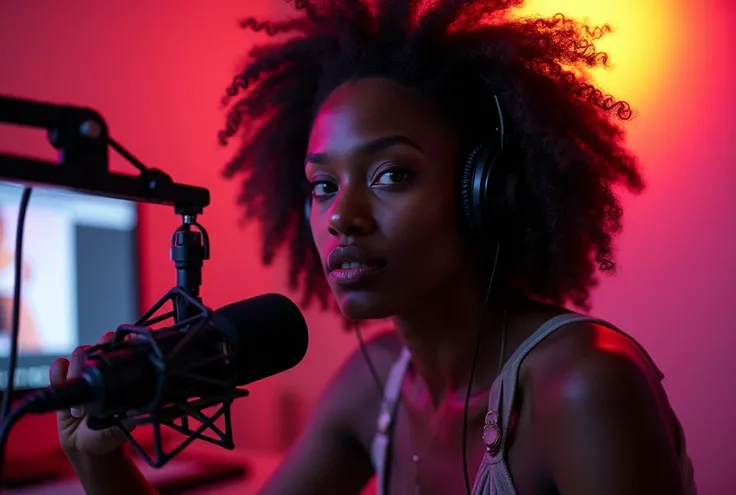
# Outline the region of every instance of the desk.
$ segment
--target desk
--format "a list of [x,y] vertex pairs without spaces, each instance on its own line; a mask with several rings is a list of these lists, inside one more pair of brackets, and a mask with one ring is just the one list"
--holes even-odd
[[[187,454],[193,455],[200,459],[242,461],[247,470],[247,474],[243,477],[211,483],[182,492],[182,495],[257,495],[284,458],[281,454],[243,449],[229,451],[207,444],[198,445],[194,444],[186,449]],[[75,478],[39,484],[21,489],[3,490],[2,495],[85,495],[81,483]],[[375,480],[371,480],[362,492],[362,495],[374,495],[376,491]]]
[[[256,495],[279,465],[282,459],[282,455],[271,453],[245,450],[227,451],[220,450],[216,452],[207,447],[202,448],[193,448],[192,451],[217,458],[227,457],[231,459],[234,457],[243,460],[248,470],[247,474],[242,478],[224,481],[214,484],[196,488],[191,491],[191,495]],[[190,491],[185,494],[190,495]]]
[[[185,451],[189,454],[193,454],[200,458],[216,459],[242,460],[247,467],[247,474],[241,478],[236,478],[206,485],[183,493],[183,495],[256,495],[283,459],[281,455],[272,453],[239,449],[234,451],[228,451],[207,445],[201,446],[192,445]],[[3,490],[3,495],[85,495],[81,485],[77,479],[65,479],[36,485],[19,489],[9,489]]]

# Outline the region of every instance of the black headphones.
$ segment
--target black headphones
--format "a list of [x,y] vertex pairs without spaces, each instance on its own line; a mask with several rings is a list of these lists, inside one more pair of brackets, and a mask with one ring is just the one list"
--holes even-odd
[[[517,176],[512,167],[512,161],[508,155],[507,137],[503,115],[498,97],[493,92],[494,112],[490,135],[474,146],[468,153],[461,167],[459,182],[460,212],[464,226],[473,239],[495,248],[504,234],[508,232],[517,210],[516,194]],[[305,203],[305,217],[309,225],[313,197],[309,193]]]
[[498,97],[493,93],[494,111],[490,134],[473,147],[468,153],[462,165],[459,181],[461,214],[466,229],[474,239],[484,243],[497,244],[504,235],[508,233],[517,210],[516,191],[518,181],[508,149],[508,141],[503,114]]

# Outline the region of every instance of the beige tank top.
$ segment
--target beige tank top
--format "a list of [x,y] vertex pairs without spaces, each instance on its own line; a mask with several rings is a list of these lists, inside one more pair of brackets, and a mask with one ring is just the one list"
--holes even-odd
[[[606,321],[574,313],[560,315],[547,321],[520,345],[506,363],[492,385],[489,401],[489,411],[498,412],[498,421],[501,427],[501,444],[495,455],[485,454],[479,467],[472,490],[472,495],[516,495],[514,484],[506,461],[505,446],[521,363],[533,348],[551,334],[568,324],[575,322],[590,322],[606,326],[626,336],[640,347],[661,379],[665,378],[645,350],[632,338]],[[407,349],[403,349],[401,355],[392,368],[385,386],[384,401],[377,422],[377,432],[373,441],[371,454],[377,478],[377,495],[388,495],[390,456],[392,444],[394,419],[399,401],[402,382],[410,360],[410,355]],[[686,452],[685,437],[679,421],[675,419],[676,434],[680,451],[681,473],[687,495],[697,495],[692,463]]]

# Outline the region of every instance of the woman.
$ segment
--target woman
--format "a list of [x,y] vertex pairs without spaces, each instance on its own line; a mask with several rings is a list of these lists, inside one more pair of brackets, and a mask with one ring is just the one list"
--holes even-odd
[[[294,31],[296,38],[251,50],[252,60],[229,88],[225,102],[232,105],[221,141],[242,133],[243,145],[227,168],[227,176],[244,175],[241,204],[264,225],[264,260],[269,263],[280,248],[290,246],[291,282],[303,291],[306,305],[315,296],[327,307],[330,289],[342,314],[350,321],[392,317],[397,331],[371,340],[362,353],[351,356],[327,388],[303,434],[262,494],[356,494],[377,473],[380,494],[479,494],[692,494],[695,489],[682,431],[665,395],[658,370],[637,343],[608,323],[567,311],[567,303],[585,309],[596,269],[613,270],[613,236],[621,228],[621,208],[613,190],[618,186],[637,192],[643,187],[636,160],[624,146],[621,122],[632,116],[628,105],[600,93],[586,76],[586,70],[607,63],[591,43],[608,29],[593,30],[559,16],[552,19],[511,20],[508,9],[521,1],[443,0],[429,7],[410,1],[342,1],[297,3],[306,17],[283,23],[243,22],[246,27],[274,34]],[[60,440],[89,493],[152,493],[124,455],[120,432],[95,433],[85,428],[82,414],[60,413]],[[78,360],[57,362],[51,371],[54,384],[74,375]],[[475,188],[474,173],[493,166],[489,187]]]

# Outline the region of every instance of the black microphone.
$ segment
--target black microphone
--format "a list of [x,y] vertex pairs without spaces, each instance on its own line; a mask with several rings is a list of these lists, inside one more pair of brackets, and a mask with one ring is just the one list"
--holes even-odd
[[[156,330],[118,344],[107,351],[99,351],[88,356],[79,376],[58,387],[49,387],[35,396],[27,410],[33,414],[80,406],[92,417],[144,410],[156,399],[164,398],[157,405],[174,404],[205,396],[210,397],[279,373],[295,367],[305,356],[308,345],[308,329],[302,313],[292,301],[280,294],[266,294],[225,306],[212,313],[210,324],[191,335],[189,330]],[[162,381],[159,376],[165,366],[166,375]],[[150,339],[155,340],[155,346],[151,344]]]

